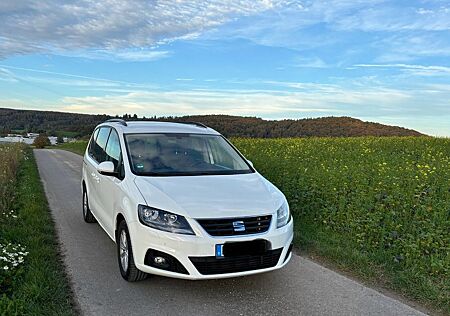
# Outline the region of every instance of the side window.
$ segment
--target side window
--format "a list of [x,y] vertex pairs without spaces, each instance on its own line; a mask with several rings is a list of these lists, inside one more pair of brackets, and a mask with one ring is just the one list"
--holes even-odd
[[96,129],[93,134],[91,138],[91,140],[89,146],[88,154],[93,158],[94,158],[93,152],[96,139],[98,135],[99,129]]
[[116,131],[112,130],[107,144],[106,151],[107,161],[111,161],[113,162],[116,169],[117,170],[121,154],[119,139],[119,138]]
[[113,163],[115,167],[115,171],[118,172],[118,177],[123,180],[124,175],[124,171],[122,157],[120,144],[119,137],[117,133],[114,129],[112,129],[106,148],[106,160],[109,161],[113,162]]
[[105,150],[108,139],[111,129],[108,127],[101,127],[98,133],[95,144],[94,145],[93,152],[93,156],[95,160],[99,163],[100,163],[106,160],[106,154]]

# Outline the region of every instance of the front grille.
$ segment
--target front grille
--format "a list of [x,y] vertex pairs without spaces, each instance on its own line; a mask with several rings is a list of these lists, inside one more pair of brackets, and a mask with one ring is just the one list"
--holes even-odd
[[[271,215],[267,215],[263,216],[250,217],[238,218],[209,219],[198,219],[199,224],[212,236],[223,236],[242,235],[262,233],[267,231],[269,229],[271,221]],[[246,230],[238,229],[232,224],[237,222],[242,222]]]
[[275,266],[278,262],[283,248],[270,250],[263,255],[250,255],[231,257],[217,258],[213,256],[209,257],[188,257],[201,275],[207,275],[231,273],[249,271],[270,268]]

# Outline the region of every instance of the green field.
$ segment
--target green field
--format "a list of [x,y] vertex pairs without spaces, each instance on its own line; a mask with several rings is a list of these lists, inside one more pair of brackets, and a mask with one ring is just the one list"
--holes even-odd
[[264,176],[274,183],[286,194],[296,221],[296,240],[299,247],[358,275],[368,280],[375,281],[435,308],[450,312],[450,139],[423,138],[333,138],[287,139],[234,139],[233,142]]
[[[450,139],[426,138],[380,138],[363,138],[249,139],[232,139],[232,141],[246,157],[252,161],[259,172],[279,187],[286,195],[295,218],[296,244],[301,251],[357,276],[369,283],[393,289],[436,310],[450,312]],[[87,142],[78,142],[60,146],[79,153],[83,152]]]
[[0,311],[0,315],[71,315],[75,314],[72,307],[70,288],[58,250],[58,243],[50,213],[34,159],[30,148],[19,145],[0,145]]
[[80,155],[84,155],[85,149],[86,151],[87,141],[75,141],[77,142],[72,142],[60,144],[55,147],[55,148],[62,149],[76,153]]

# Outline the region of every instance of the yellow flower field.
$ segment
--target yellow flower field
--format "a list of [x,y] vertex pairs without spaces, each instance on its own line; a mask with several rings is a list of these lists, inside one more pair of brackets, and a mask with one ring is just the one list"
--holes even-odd
[[449,307],[450,277],[450,139],[427,138],[370,138],[251,139],[232,139],[234,143],[245,156],[253,162],[258,171],[275,184],[287,195],[292,212],[296,219],[296,237],[300,246],[353,270],[358,264],[367,263],[367,271],[361,272],[376,278],[385,273],[387,284],[415,298],[433,301],[444,309]]

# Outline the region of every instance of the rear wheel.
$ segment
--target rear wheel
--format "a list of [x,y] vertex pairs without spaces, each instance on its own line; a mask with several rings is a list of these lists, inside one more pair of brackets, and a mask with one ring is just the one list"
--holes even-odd
[[141,271],[135,266],[133,252],[128,229],[125,221],[123,220],[119,225],[117,232],[116,241],[117,247],[118,261],[121,275],[126,281],[133,282],[143,280],[147,278],[148,274]]
[[89,203],[86,189],[84,187],[83,189],[83,206],[82,204],[83,212],[83,217],[85,222],[90,223],[95,223],[96,221],[95,217],[93,215],[90,210],[89,205]]

